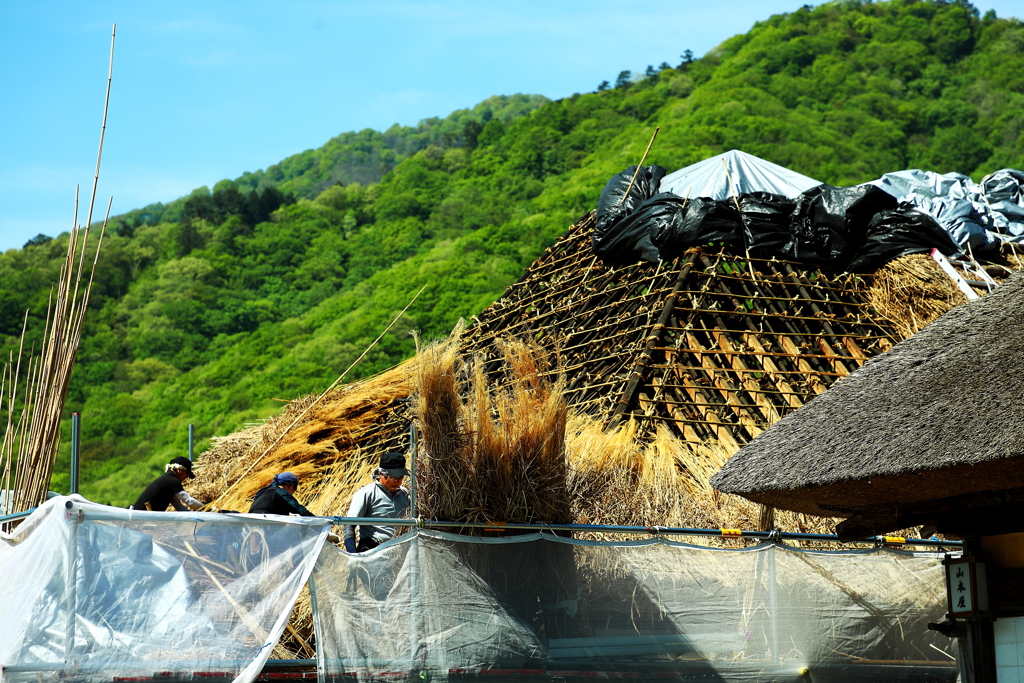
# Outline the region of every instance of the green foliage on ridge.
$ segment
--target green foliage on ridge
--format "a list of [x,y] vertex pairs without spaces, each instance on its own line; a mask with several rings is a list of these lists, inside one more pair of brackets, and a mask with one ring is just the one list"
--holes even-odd
[[[115,219],[101,256],[99,275],[67,406],[83,413],[83,493],[98,501],[126,505],[170,457],[184,453],[187,423],[195,423],[201,452],[213,435],[224,435],[279,410],[278,400],[324,389],[347,368],[424,284],[429,286],[409,312],[351,374],[352,379],[384,370],[412,354],[411,329],[433,338],[492,302],[571,223],[593,207],[608,177],[639,160],[655,126],[662,128],[648,161],[674,169],[735,147],[834,185],[854,184],[906,167],[967,173],[976,178],[999,168],[1024,166],[1024,23],[979,15],[967,2],[896,0],[876,3],[843,1],[772,17],[699,59],[615,79],[614,86],[552,102],[538,96],[497,98],[418,127],[348,133],[260,172],[221,182],[170,204],[132,211]],[[36,341],[49,289],[63,259],[66,235],[0,254],[0,334],[13,349],[24,309],[31,307]],[[67,490],[67,444],[52,488]]]

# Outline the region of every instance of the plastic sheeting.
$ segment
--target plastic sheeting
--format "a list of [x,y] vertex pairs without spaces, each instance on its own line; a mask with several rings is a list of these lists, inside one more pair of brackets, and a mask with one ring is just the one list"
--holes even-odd
[[329,520],[272,516],[127,511],[91,503],[78,496],[54,498],[41,506],[9,536],[0,536],[0,574],[3,578],[4,600],[0,601],[0,678],[4,681],[39,681],[41,676],[87,680],[145,676],[190,677],[216,671],[238,683],[250,683],[258,675],[286,625],[289,614],[314,565],[329,528]]
[[665,169],[659,166],[653,165],[642,168],[632,166],[611,178],[602,192],[598,201],[593,239],[593,251],[607,263],[624,264],[642,260],[657,262],[661,256],[651,240],[651,219],[658,211],[652,212],[650,208],[641,208],[655,193]]
[[940,554],[884,550],[812,553],[768,544],[744,550],[717,550],[657,539],[623,543],[598,543],[538,534],[508,538],[473,538],[422,530],[393,540],[364,555],[352,556],[326,545],[313,573],[320,678],[370,680],[389,675],[434,679],[539,680],[585,676],[694,679],[726,681],[955,680],[950,640],[926,629],[927,622],[941,620],[946,605]]
[[719,200],[724,200],[739,195],[762,192],[793,198],[821,182],[776,164],[738,150],[731,150],[663,176],[657,192],[671,192],[683,198],[704,197]]
[[[899,203],[894,195],[905,191],[923,178],[893,174],[883,182],[841,188],[821,183],[735,150],[663,177],[664,169],[656,165],[640,169],[635,185],[629,186],[635,166],[611,178],[599,199],[593,243],[594,253],[610,266],[678,258],[690,247],[713,243],[731,243],[748,251],[759,250],[777,258],[855,272],[871,272],[897,256],[936,249],[952,257],[970,242],[980,249],[996,238],[968,218],[976,211],[969,200],[932,197],[914,203]],[[1016,176],[992,177],[993,192],[1005,206],[1018,207],[1024,219],[1024,202]],[[959,178],[927,178],[935,192],[957,192]],[[677,189],[666,193],[666,181],[673,177],[691,179],[683,199]],[[727,174],[722,161],[727,159],[738,165]]]
[[991,248],[1001,241],[1024,242],[1024,172],[1013,169],[1003,169],[987,176],[979,183],[974,183],[968,176],[957,173],[941,174],[915,169],[886,174],[871,183],[913,208],[932,217],[945,229],[961,248],[979,251]]

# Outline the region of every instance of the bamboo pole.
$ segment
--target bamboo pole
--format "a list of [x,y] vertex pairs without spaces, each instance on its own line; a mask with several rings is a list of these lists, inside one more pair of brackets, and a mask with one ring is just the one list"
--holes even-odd
[[654,132],[644,153],[639,164],[638,164],[625,193],[621,197],[618,205],[621,206],[625,199],[627,197],[633,186],[644,161],[646,160],[648,154],[652,147],[656,137],[660,129],[660,126],[655,128]]
[[[7,506],[7,513],[23,511],[44,501],[60,439],[60,422],[81,335],[112,200],[108,204],[88,281],[83,287],[83,278],[101,162],[103,143],[108,115],[116,28],[115,24],[112,31],[108,78],[99,146],[87,221],[83,232],[77,224],[81,188],[76,188],[73,226],[69,234],[65,260],[55,287],[50,293],[43,330],[43,341],[37,359],[34,350],[30,352],[25,391],[16,427],[12,429],[12,417],[17,408],[17,384],[21,374],[22,341],[18,363],[7,376],[13,391],[7,396],[9,419],[0,455],[4,460],[2,484],[17,492]],[[17,450],[16,464],[12,463]]]

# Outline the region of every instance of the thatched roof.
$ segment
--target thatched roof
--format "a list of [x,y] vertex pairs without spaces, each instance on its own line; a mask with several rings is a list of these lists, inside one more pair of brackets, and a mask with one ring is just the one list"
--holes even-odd
[[912,337],[871,361],[741,449],[711,481],[717,489],[781,508],[829,516],[869,515],[907,518],[912,511],[924,516],[942,507],[938,500],[957,497],[957,505],[971,505],[972,496],[984,502],[986,492],[1024,489],[1024,276],[1017,273],[988,295],[954,309]]
[[[782,511],[778,516],[739,497],[717,494],[707,481],[735,449],[943,311],[963,298],[927,255],[906,256],[871,280],[716,247],[692,250],[682,258],[657,264],[641,263],[612,268],[595,258],[591,248],[595,216],[591,211],[529,267],[523,277],[467,326],[458,350],[465,358],[485,358],[492,387],[504,388],[498,339],[529,339],[544,349],[566,376],[568,488],[572,519],[579,523],[782,529],[812,533],[827,531],[828,520]],[[247,509],[251,495],[275,473],[289,468],[304,478],[299,497],[316,514],[343,514],[352,493],[367,480],[382,451],[408,451],[417,357],[381,375],[342,386],[325,395],[296,398],[279,416],[218,442],[198,459],[197,478],[189,489],[220,508]],[[298,631],[308,634],[312,624],[307,600],[292,619]],[[297,641],[287,646],[304,653]]]
[[[930,319],[963,297],[926,254],[899,258],[899,264],[914,262],[914,278],[906,268],[885,268],[882,276],[869,279],[713,246],[693,250],[676,260],[609,267],[595,258],[591,247],[595,217],[591,211],[546,251],[502,297],[472,320],[462,336],[462,354],[489,359],[487,369],[495,387],[503,386],[496,339],[529,338],[552,355],[557,370],[566,373],[565,399],[570,409],[605,425],[635,424],[635,438],[648,443],[665,434],[694,449],[711,446],[729,454]],[[298,398],[279,416],[234,438],[223,439],[200,457],[196,483],[217,506],[243,510],[253,492],[283,468],[302,472],[309,489],[331,491],[344,499],[351,473],[369,469],[383,451],[408,451],[411,417],[409,363],[376,378],[341,386],[304,413],[315,397]],[[325,496],[323,512],[338,513],[338,504]],[[693,463],[679,465],[688,473]]]

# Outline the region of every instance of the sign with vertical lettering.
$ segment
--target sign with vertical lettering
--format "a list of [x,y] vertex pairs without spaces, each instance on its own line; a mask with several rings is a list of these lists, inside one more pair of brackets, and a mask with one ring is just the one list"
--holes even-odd
[[942,561],[945,567],[949,616],[954,618],[974,615],[978,611],[987,611],[987,588],[984,575],[984,564],[976,563],[973,557],[952,557],[948,556]]

